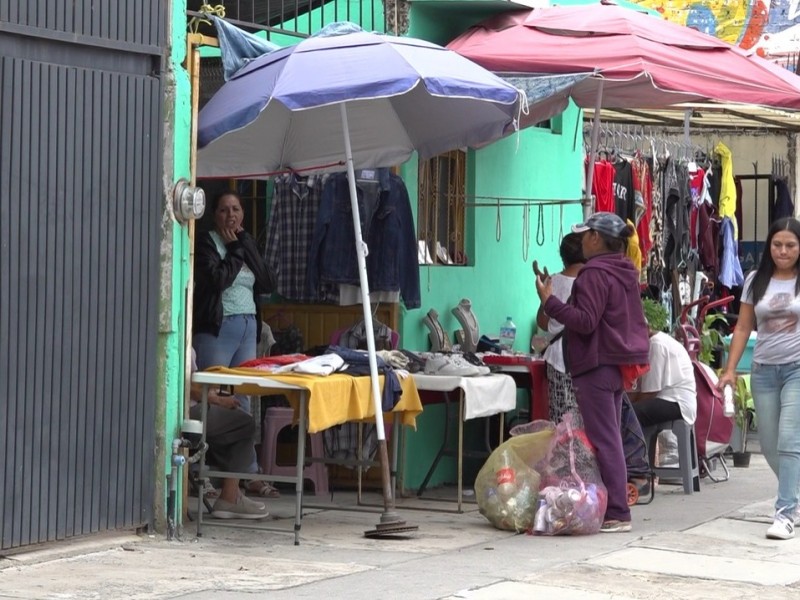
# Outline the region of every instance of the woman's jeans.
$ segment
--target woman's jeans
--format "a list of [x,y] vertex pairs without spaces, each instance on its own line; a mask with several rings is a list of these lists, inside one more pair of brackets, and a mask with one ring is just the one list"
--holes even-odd
[[[235,367],[246,361],[256,358],[256,320],[254,315],[232,315],[223,318],[218,336],[208,333],[196,333],[193,338],[193,343],[196,353],[197,366],[200,371],[213,366]],[[250,401],[248,396],[240,397],[240,404],[245,411],[250,413]]]
[[762,451],[769,465],[778,477],[778,495],[775,507],[791,517],[798,505],[798,486],[800,482],[800,362],[777,365],[762,364],[752,363],[751,384],[757,418],[759,438]]

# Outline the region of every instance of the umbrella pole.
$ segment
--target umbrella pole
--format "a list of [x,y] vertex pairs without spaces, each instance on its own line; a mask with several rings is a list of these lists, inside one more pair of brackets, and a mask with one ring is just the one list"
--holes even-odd
[[600,120],[600,113],[602,104],[603,88],[604,79],[600,78],[598,86],[597,93],[592,124],[590,149],[586,181],[586,189],[583,204],[583,212],[584,222],[594,211],[592,189],[594,178],[594,166],[598,150],[598,144]]
[[367,342],[372,396],[377,432],[379,458],[381,466],[384,509],[376,529],[365,532],[367,537],[381,537],[416,530],[418,526],[408,526],[395,511],[393,490],[391,488],[389,463],[381,399],[372,316],[365,257],[366,257],[365,245],[362,238],[356,186],[356,181],[349,132],[346,103],[342,102],[340,106],[346,157],[347,176],[349,188],[362,300],[362,304]]

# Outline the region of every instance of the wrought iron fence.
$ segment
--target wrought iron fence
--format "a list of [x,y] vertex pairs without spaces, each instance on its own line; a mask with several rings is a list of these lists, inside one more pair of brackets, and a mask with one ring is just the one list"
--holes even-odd
[[[224,0],[216,3],[214,7],[221,5],[225,8],[224,18],[231,23],[243,29],[253,32],[265,31],[268,39],[274,34],[294,36],[300,38],[307,37],[327,24],[338,21],[350,21],[360,24],[364,29],[372,31],[387,31],[382,0]],[[189,18],[202,16],[200,9],[206,2],[202,0],[187,0],[187,14]],[[202,26],[199,32],[214,35],[213,28],[203,31]]]

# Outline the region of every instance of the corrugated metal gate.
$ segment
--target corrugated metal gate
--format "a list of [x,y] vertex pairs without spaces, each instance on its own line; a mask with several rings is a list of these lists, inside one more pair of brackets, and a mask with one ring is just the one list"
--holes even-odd
[[0,548],[10,548],[106,530],[150,524],[153,510],[159,221],[162,208],[162,84],[160,79],[168,3],[159,1],[79,0],[64,2],[0,0],[0,452]]

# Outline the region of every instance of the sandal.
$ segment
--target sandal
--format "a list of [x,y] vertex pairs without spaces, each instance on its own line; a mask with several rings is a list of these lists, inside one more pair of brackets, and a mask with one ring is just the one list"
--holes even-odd
[[219,491],[209,482],[204,483],[204,497],[210,499],[215,499],[219,498]]
[[269,498],[280,498],[280,492],[267,481],[251,480],[244,484],[245,489],[248,493],[256,495],[260,497]]

